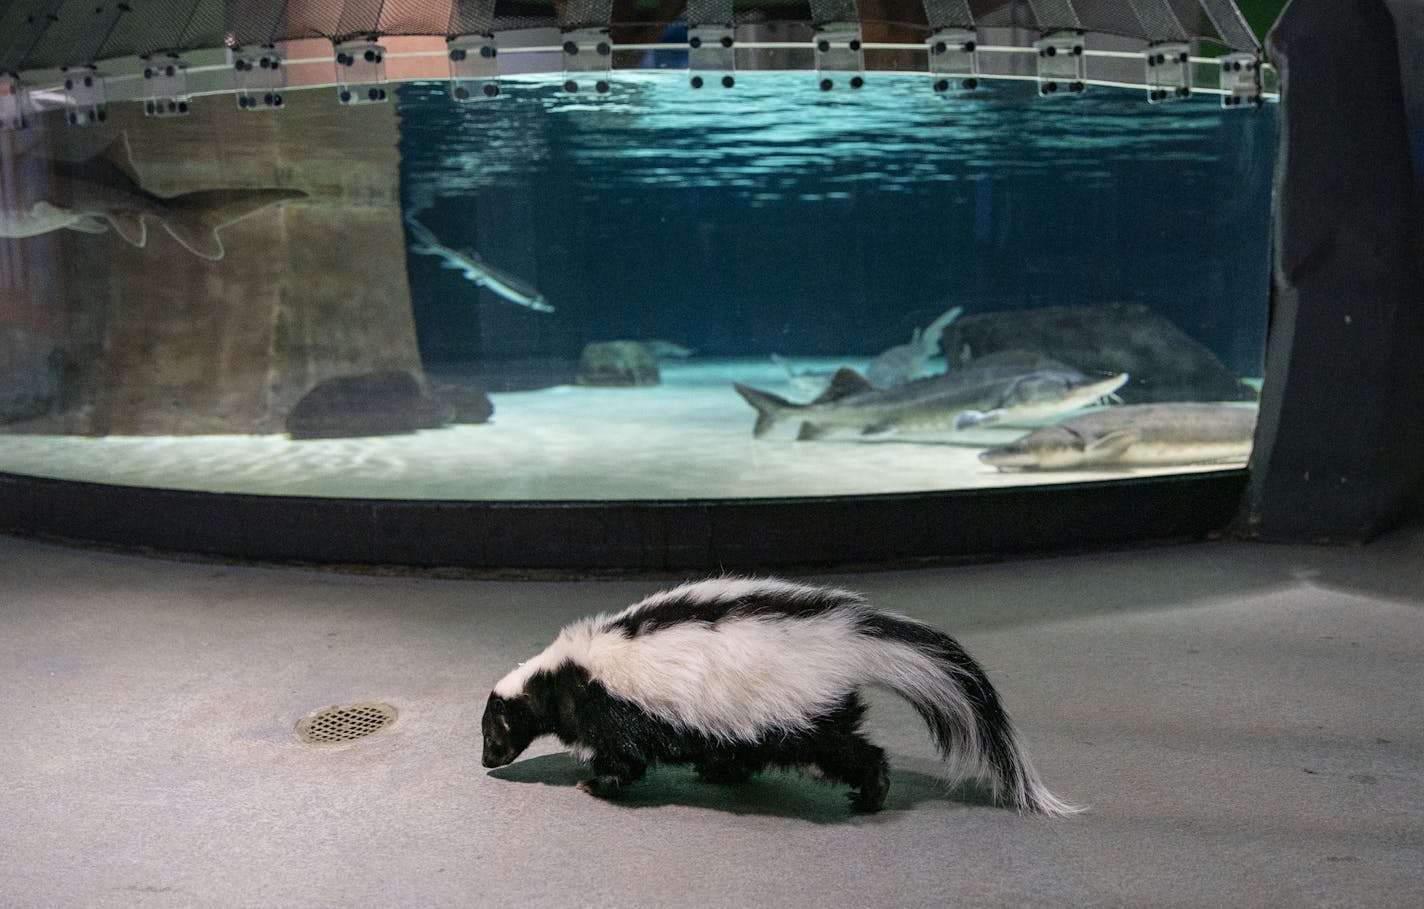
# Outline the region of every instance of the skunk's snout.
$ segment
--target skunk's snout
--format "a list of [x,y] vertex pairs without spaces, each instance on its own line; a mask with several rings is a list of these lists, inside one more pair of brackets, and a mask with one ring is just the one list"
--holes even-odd
[[503,767],[515,758],[509,756],[511,755],[501,754],[492,754],[487,748],[484,757],[480,757],[480,762],[488,767]]
[[488,768],[495,768],[507,765],[513,761],[514,755],[507,752],[486,748],[483,753],[482,758],[482,764]]

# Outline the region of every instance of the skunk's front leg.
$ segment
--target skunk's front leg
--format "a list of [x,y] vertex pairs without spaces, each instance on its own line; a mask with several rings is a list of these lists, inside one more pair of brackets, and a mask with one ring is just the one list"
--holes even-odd
[[647,768],[646,761],[634,755],[612,753],[605,751],[594,752],[590,763],[595,776],[579,781],[577,788],[595,797],[608,798],[615,796],[623,785],[635,782],[644,776]]

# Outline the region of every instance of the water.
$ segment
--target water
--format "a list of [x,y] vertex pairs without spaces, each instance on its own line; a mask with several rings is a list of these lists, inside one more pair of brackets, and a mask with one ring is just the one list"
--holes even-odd
[[[1266,316],[1274,110],[1224,112],[1207,99],[1150,107],[1138,92],[1094,88],[1081,98],[1040,101],[1024,83],[992,83],[970,97],[937,97],[922,78],[873,74],[863,91],[820,92],[811,73],[740,74],[735,90],[689,88],[685,74],[623,73],[607,97],[565,94],[549,83],[509,83],[495,103],[454,104],[441,82],[402,85],[391,108],[363,112],[369,123],[398,118],[390,200],[368,185],[386,153],[329,100],[295,97],[286,124],[332,162],[255,167],[249,182],[299,185],[311,198],[224,230],[229,256],[199,264],[157,231],[141,251],[109,235],[57,234],[0,242],[9,282],[45,320],[12,320],[16,338],[52,331],[53,313],[70,308],[63,358],[32,345],[2,364],[5,385],[42,399],[49,373],[80,376],[87,390],[52,395],[48,415],[11,420],[0,438],[0,471],[127,484],[257,493],[436,499],[659,499],[829,495],[977,487],[1215,469],[1220,463],[1001,474],[976,456],[1027,431],[1016,425],[796,441],[795,419],[753,439],[754,410],[731,388],[736,381],[804,402],[842,365],[858,369],[956,305],[964,322],[987,313],[1013,313],[1009,328],[1045,308],[1140,304],[1227,377],[1211,386],[1194,376],[1147,376],[1111,362],[1106,323],[1099,322],[1067,365],[1094,375],[1132,371],[1123,398],[1241,401],[1252,394],[1236,381],[1261,376]],[[393,368],[490,397],[492,420],[402,434],[296,441],[283,432],[294,403],[321,379]],[[425,226],[442,246],[473,255],[554,308],[548,313],[522,306],[411,249],[403,260],[411,304],[362,298],[362,281],[387,281],[367,297],[402,291],[401,255],[371,238],[400,235],[401,214]],[[658,384],[634,389],[574,385],[585,345],[616,340],[675,342],[693,354],[660,359]],[[191,148],[232,168],[214,128],[174,121],[135,125],[141,148]],[[109,271],[136,257],[155,275],[176,264],[204,269],[188,283],[177,277],[118,291]],[[301,255],[263,261],[249,249],[278,225],[291,248],[319,250],[327,264],[309,273]],[[413,324],[418,361],[368,349],[389,330],[395,351],[403,317]],[[342,234],[320,234],[314,216],[325,195],[343,200]],[[175,170],[147,164],[138,170],[164,196],[186,190]],[[115,328],[145,297],[174,299],[179,315],[149,306],[143,325]],[[966,347],[924,364],[932,373],[964,368],[961,358],[987,352]],[[368,140],[374,150],[348,173],[340,167],[343,146]],[[56,248],[78,263],[66,271],[47,264]],[[793,380],[771,355],[808,374]],[[126,423],[93,416],[107,410],[126,412]]]
[[953,304],[972,312],[1123,301],[1145,303],[1207,346],[1239,375],[1259,375],[1265,319],[1270,169],[1274,145],[1272,112],[1223,114],[1211,100],[1149,107],[1138,92],[1095,89],[1084,97],[1057,103],[1037,100],[1029,84],[994,84],[967,99],[935,97],[922,78],[878,76],[863,91],[820,92],[809,74],[743,74],[734,91],[690,89],[682,76],[651,75],[621,83],[605,100],[568,95],[550,86],[517,88],[496,104],[452,105],[440,84],[408,85],[400,94],[405,203],[439,235],[533,281],[560,310],[550,319],[496,305],[469,310],[473,289],[418,257],[409,266],[427,360],[495,364],[530,354],[576,359],[583,342],[607,338],[667,338],[714,357],[777,353],[816,356],[871,355],[898,343]]

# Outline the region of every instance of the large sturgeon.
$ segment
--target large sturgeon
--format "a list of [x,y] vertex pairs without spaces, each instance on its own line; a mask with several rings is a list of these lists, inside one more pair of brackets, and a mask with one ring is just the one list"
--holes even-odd
[[1185,464],[1246,458],[1250,453],[1257,414],[1255,407],[1210,403],[1159,403],[1121,406],[1067,418],[1034,431],[1013,442],[980,453],[981,460],[1001,469],[1060,470],[1111,464],[1132,465],[1160,465]]
[[[186,249],[203,259],[221,260],[225,250],[217,232],[267,206],[308,195],[301,190],[273,188],[241,189],[205,189],[165,198],[144,189],[133,169],[127,141],[121,135],[96,155],[80,161],[44,159],[45,176],[36,180],[23,155],[8,172],[0,174],[0,237],[25,238],[63,229],[99,234],[111,229],[132,246],[144,247],[147,240],[146,218],[155,220]],[[15,186],[5,186],[7,173],[16,176]]]
[[1029,371],[1000,367],[965,369],[918,380],[888,389],[875,389],[860,374],[849,368],[838,370],[824,394],[808,404],[797,404],[771,393],[737,383],[734,389],[758,411],[753,436],[761,438],[781,419],[798,419],[803,422],[797,439],[815,439],[836,428],[854,429],[868,436],[918,430],[925,431],[956,429],[995,423],[1046,419],[1081,407],[1114,393],[1129,377],[1124,373],[1105,379],[1091,379],[1077,372],[1052,370]]

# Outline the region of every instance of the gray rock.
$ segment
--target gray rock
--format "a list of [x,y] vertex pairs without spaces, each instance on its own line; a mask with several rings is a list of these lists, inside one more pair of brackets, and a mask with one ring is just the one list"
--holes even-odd
[[398,434],[442,426],[452,418],[455,409],[449,404],[426,396],[414,376],[405,371],[396,370],[371,374],[335,378],[319,383],[301,398],[287,417],[286,428],[292,439],[339,438]]
[[0,425],[35,419],[51,415],[72,406],[78,395],[79,370],[73,358],[63,345],[51,338],[31,332],[12,329],[0,331]]
[[583,350],[576,380],[577,385],[619,387],[652,386],[660,384],[660,373],[655,357],[641,342],[627,340],[589,343]]
[[483,389],[464,383],[448,381],[428,382],[431,397],[450,406],[452,413],[449,422],[459,424],[482,424],[488,422],[494,411],[494,406],[487,394]]
[[1148,307],[1136,304],[1104,304],[992,312],[961,317],[944,331],[944,347],[950,362],[962,362],[1011,350],[1058,360],[1087,375],[1129,373],[1129,382],[1117,394],[1129,404],[1168,401],[1220,401],[1255,400],[1255,392],[1226,368],[1215,354]]

